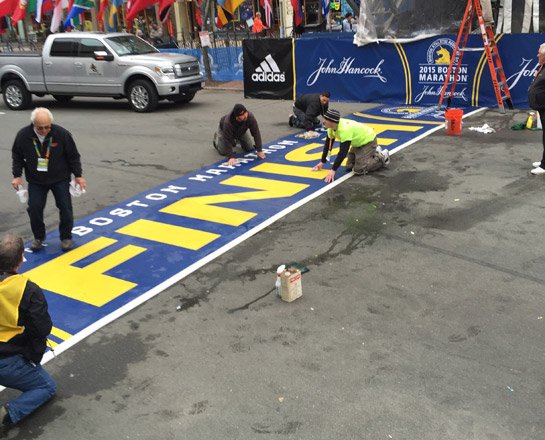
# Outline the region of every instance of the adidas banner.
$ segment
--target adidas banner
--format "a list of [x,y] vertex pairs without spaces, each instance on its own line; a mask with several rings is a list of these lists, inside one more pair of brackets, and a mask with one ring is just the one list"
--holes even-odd
[[244,95],[248,98],[271,99],[286,99],[291,100],[293,97],[293,81],[292,46],[292,39],[256,39],[256,40],[243,40]]

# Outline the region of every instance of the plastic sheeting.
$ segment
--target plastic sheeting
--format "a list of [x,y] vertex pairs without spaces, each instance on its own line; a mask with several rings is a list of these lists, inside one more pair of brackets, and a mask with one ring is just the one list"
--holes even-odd
[[[355,35],[354,44],[361,45],[376,41],[394,41],[399,42],[415,40],[442,34],[457,34],[467,5],[467,0],[361,0],[358,30]],[[491,4],[496,25],[495,32],[518,33],[539,32],[545,28],[544,24],[539,21],[539,11],[545,10],[545,0],[483,0]]]

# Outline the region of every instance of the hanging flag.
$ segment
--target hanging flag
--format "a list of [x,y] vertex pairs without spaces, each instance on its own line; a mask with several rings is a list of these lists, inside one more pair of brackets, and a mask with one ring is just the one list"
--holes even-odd
[[100,0],[99,11],[97,15],[97,20],[100,26],[101,30],[104,30],[104,13],[109,1],[107,0]]
[[295,21],[295,25],[298,26],[301,24],[303,20],[303,16],[301,2],[300,0],[291,0],[292,7],[294,12]]
[[12,14],[18,4],[18,0],[0,0],[0,17],[3,17]]
[[109,8],[109,17],[108,22],[106,27],[108,32],[113,32],[117,31],[118,21],[118,15],[122,4],[122,0],[112,0],[112,1]]
[[197,8],[195,8],[195,18],[197,25],[198,23],[199,28],[202,28],[202,18],[200,9],[202,1],[203,0],[197,0]]
[[221,7],[231,15],[231,21],[233,15],[234,17],[234,13],[239,6],[243,3],[244,3],[244,0],[225,0],[223,6]]
[[322,12],[323,16],[327,18],[327,16],[329,12],[330,7],[330,3],[329,0],[322,0]]
[[222,7],[218,5],[217,10],[216,24],[218,28],[222,28],[224,26],[230,21],[233,19],[233,15],[228,11]]
[[152,5],[158,1],[156,0],[129,0],[127,3],[127,8],[126,19],[128,28],[132,27],[132,23],[134,18],[138,15],[138,13],[147,7]]
[[42,13],[47,12],[53,10],[53,0],[37,0],[36,13],[35,17],[35,21],[39,23],[41,22],[42,14]]
[[160,22],[165,22],[169,15],[170,10],[171,6],[174,2],[174,0],[159,0],[159,14],[158,14]]
[[64,25],[66,27],[72,26],[72,22],[78,15],[82,14],[87,11],[94,7],[94,0],[74,0],[72,5],[65,20]]
[[62,20],[63,9],[68,8],[68,0],[55,0],[55,6],[53,10],[53,13],[51,21],[50,29],[53,34],[59,31]]
[[266,25],[270,28],[273,24],[273,14],[272,9],[271,0],[264,0],[265,6],[264,5],[265,13],[265,17]]
[[25,17],[27,9],[27,0],[19,0],[15,9],[12,14],[11,20],[13,25],[14,25]]

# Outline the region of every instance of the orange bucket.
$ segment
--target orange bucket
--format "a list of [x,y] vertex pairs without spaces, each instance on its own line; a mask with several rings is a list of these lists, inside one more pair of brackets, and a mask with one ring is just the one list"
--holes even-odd
[[453,135],[461,135],[462,130],[462,126],[463,110],[461,109],[447,109],[445,112],[445,133]]

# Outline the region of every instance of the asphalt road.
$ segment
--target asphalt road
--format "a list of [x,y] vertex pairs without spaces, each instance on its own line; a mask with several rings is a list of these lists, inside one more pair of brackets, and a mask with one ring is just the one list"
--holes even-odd
[[[531,162],[541,158],[540,132],[510,130],[511,124],[525,119],[524,111],[501,115],[490,109],[466,121],[461,138],[435,133],[393,156],[390,168],[365,177],[353,178],[302,207],[57,357],[46,366],[59,384],[58,396],[7,435],[13,439],[293,439],[516,440],[545,438],[544,334],[544,262],[541,233],[545,227],[544,177],[530,176]],[[125,101],[77,99],[66,105],[44,98],[35,101],[52,109],[57,122],[73,132],[82,156],[90,191],[75,202],[76,217],[82,217],[179,176],[219,160],[210,142],[220,116],[241,101],[259,118],[265,143],[294,131],[286,125],[290,102],[243,99],[241,92],[205,90],[189,105],[162,104],[155,114],[134,114]],[[27,215],[10,188],[10,146],[17,130],[28,122],[29,112],[12,112],[0,105],[0,153],[4,184],[0,186],[1,231],[12,229],[31,239]],[[310,268],[303,278],[303,297],[288,305],[271,295],[277,263],[296,260]],[[342,114],[367,108],[368,104],[334,103]],[[57,215],[51,199],[46,214],[49,229],[56,227]],[[498,131],[487,135],[467,130],[486,122]],[[4,391],[0,401],[13,394]]]

